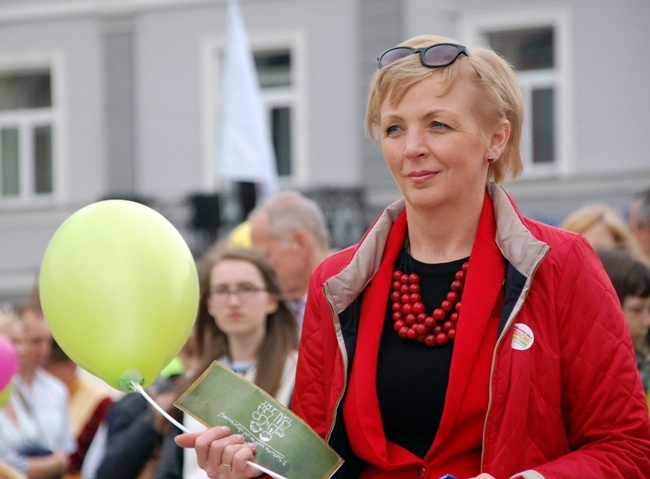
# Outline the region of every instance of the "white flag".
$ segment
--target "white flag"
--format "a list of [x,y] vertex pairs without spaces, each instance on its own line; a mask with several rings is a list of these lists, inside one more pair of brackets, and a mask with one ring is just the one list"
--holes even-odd
[[221,122],[218,160],[220,174],[226,179],[259,183],[262,188],[261,195],[265,196],[276,191],[278,187],[275,156],[254,62],[254,58],[248,42],[245,26],[237,0],[228,0],[226,41],[224,52],[221,86]]

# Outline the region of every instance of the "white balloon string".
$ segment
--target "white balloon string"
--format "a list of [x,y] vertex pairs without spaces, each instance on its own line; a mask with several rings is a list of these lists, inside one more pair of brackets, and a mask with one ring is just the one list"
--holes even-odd
[[141,385],[133,381],[130,383],[133,389],[141,394],[155,409],[174,425],[182,431],[186,433],[192,432],[186,427],[180,423],[172,417],[153,400],[146,392]]
[[[161,414],[174,425],[182,431],[186,433],[194,432],[189,429],[180,423],[171,416],[154,401],[146,392],[139,383],[132,381],[130,384],[133,389],[140,394]],[[251,461],[246,461],[249,466],[267,474],[275,479],[287,479],[287,478],[264,467]]]

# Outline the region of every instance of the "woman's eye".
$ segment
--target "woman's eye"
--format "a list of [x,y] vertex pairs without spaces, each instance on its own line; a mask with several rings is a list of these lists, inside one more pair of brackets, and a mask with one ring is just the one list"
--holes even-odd
[[437,121],[435,121],[431,123],[431,128],[436,129],[446,129],[450,128],[445,124]]
[[385,135],[388,136],[389,136],[399,131],[400,130],[399,126],[395,125],[389,125],[385,130]]

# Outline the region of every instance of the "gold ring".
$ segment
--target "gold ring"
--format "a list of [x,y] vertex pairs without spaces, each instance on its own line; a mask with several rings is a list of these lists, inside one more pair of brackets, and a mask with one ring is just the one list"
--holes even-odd
[[223,463],[220,465],[226,468],[230,468],[231,466],[232,465],[228,464]]

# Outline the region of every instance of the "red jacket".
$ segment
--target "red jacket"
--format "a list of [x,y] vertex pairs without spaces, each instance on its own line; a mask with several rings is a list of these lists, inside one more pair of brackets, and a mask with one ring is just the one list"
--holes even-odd
[[[457,333],[450,382],[440,428],[434,446],[436,454],[427,455],[424,461],[412,456],[410,462],[383,445],[381,425],[360,421],[367,437],[367,446],[351,448],[342,408],[357,345],[359,322],[371,321],[369,305],[377,303],[384,315],[393,263],[403,243],[405,231],[404,199],[386,208],[358,244],[329,257],[313,274],[305,314],[292,408],[347,461],[335,477],[349,479],[357,478],[369,460],[377,457],[390,472],[371,476],[391,479],[424,478],[438,479],[440,471],[433,458],[463,442],[463,428],[453,429],[468,401],[466,384],[471,375],[459,373],[460,351],[481,350],[481,336],[473,337],[469,328],[461,335],[461,325],[489,319],[496,305],[500,315],[496,344],[487,342],[492,359],[483,382],[489,396],[483,417],[481,470],[498,478],[650,478],[650,420],[628,330],[617,297],[592,247],[580,236],[522,217],[506,193],[499,187],[489,183],[490,214],[483,214],[470,259],[470,268],[463,295],[463,310]],[[372,415],[373,404],[368,405],[370,412],[359,409],[361,415]]]

